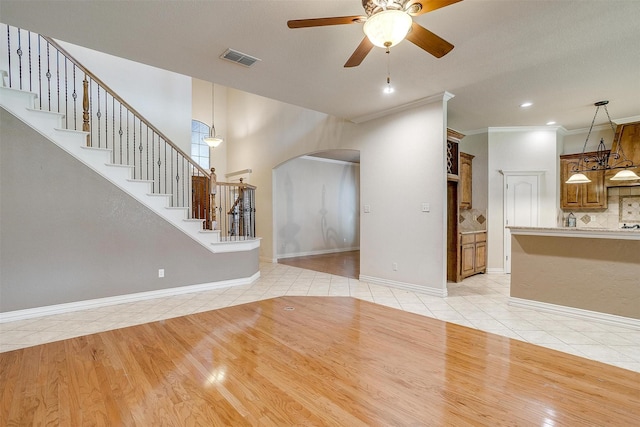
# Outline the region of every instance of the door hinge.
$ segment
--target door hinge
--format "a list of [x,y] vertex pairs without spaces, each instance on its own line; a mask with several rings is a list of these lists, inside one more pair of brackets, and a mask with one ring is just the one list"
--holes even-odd
[[509,260],[509,256],[507,254],[506,258],[507,262]]

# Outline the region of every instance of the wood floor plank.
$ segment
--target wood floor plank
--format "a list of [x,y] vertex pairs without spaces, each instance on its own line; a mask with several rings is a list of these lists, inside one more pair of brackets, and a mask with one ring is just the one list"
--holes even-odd
[[158,425],[255,426],[310,425],[361,426],[384,425],[470,425],[635,425],[640,417],[640,374],[545,348],[348,297],[282,297],[86,336],[0,354],[0,419],[11,425]]

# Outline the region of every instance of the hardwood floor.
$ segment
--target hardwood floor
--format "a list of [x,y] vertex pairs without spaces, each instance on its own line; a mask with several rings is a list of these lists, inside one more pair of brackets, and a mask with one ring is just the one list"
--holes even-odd
[[347,297],[280,297],[66,340],[0,354],[0,418],[6,426],[23,425],[174,425],[239,426],[246,425],[419,426],[536,425],[636,425],[640,415],[640,373],[634,372],[462,326]]
[[360,251],[349,251],[318,255],[279,259],[277,263],[306,269],[335,275],[345,277],[357,279],[359,275],[360,255]]

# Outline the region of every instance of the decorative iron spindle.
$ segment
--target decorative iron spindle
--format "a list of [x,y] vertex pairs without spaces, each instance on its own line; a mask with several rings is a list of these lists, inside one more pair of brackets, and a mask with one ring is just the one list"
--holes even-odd
[[29,74],[29,90],[31,93],[32,89],[32,59],[31,38],[31,33],[32,32],[28,31],[28,54]]
[[51,78],[52,76],[50,66],[50,45],[47,41],[46,49],[47,57],[47,71],[45,75],[47,79],[47,92],[48,106],[49,112],[51,109]]
[[18,29],[18,34],[17,32],[18,42],[18,47],[16,52],[18,56],[19,79],[19,89],[21,90],[23,89],[22,78],[22,59],[21,38],[21,32],[19,28]]
[[9,87],[12,87],[12,77],[11,56],[11,43],[10,28],[11,27],[7,26],[7,44],[8,66],[8,79]]

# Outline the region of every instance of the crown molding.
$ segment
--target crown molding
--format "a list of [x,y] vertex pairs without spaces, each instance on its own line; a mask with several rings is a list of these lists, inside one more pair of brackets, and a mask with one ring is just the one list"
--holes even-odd
[[436,102],[446,102],[456,96],[446,91],[441,93],[424,98],[401,105],[392,108],[369,114],[352,118],[348,120],[354,123],[358,124],[383,117],[393,114]]

